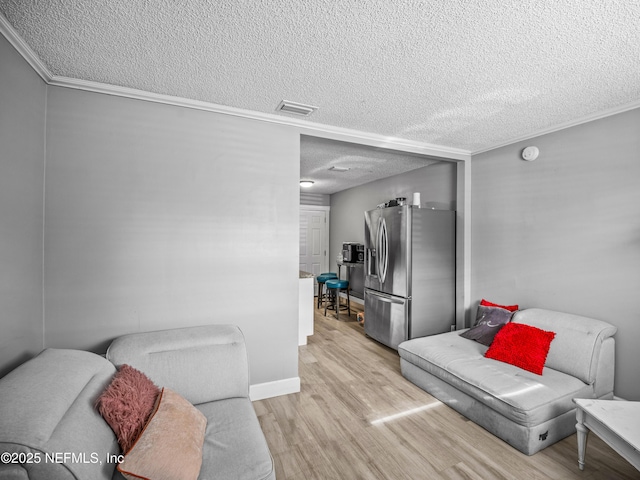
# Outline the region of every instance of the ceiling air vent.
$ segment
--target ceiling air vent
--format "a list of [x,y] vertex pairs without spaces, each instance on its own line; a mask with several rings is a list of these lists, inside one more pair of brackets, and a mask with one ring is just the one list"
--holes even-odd
[[308,116],[318,109],[318,107],[303,104],[284,100],[279,103],[276,109],[276,111],[304,116]]
[[341,172],[345,172],[350,170],[350,168],[349,167],[333,166],[328,169],[330,171]]

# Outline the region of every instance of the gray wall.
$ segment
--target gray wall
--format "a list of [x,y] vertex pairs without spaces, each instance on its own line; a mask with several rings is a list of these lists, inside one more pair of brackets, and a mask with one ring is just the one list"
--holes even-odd
[[317,194],[307,193],[301,190],[300,195],[300,205],[315,206],[330,206],[330,195],[324,194]]
[[[232,116],[50,86],[47,113],[47,160],[45,213],[45,346],[103,350],[112,338],[125,333],[193,325],[234,323],[240,326],[247,340],[252,384],[297,377],[298,282],[299,134],[286,127]],[[265,289],[265,271],[278,287]]]
[[[348,241],[364,242],[364,212],[375,208],[379,204],[397,197],[406,197],[411,204],[413,192],[421,192],[421,205],[428,208],[447,209],[456,210],[456,162],[438,162],[419,169],[376,181],[336,193],[331,196],[329,271],[337,271],[336,260],[337,256],[341,251],[343,242]],[[363,286],[362,271],[354,269],[352,278],[353,288],[356,292],[363,292]]]
[[27,63],[0,34],[0,376],[40,351],[43,345],[42,281],[43,256],[43,190],[44,174],[46,85]]
[[[292,129],[233,117],[51,87],[47,111],[47,86],[4,39],[0,41],[0,375],[46,346],[67,346],[101,350],[113,336],[137,330],[207,323],[237,322],[246,331],[253,384],[297,376],[297,305],[290,301],[297,293],[298,215],[299,134]],[[616,395],[640,401],[636,370],[640,353],[635,344],[640,335],[640,322],[636,299],[640,285],[640,110],[635,110],[474,156],[472,163],[472,298],[562,310],[601,318],[618,326]],[[331,269],[343,240],[362,241],[362,212],[388,199],[420,190],[423,202],[455,209],[455,173],[453,164],[442,163],[331,196]],[[43,316],[43,203],[46,126],[47,169],[45,247],[45,311]],[[522,147],[533,142],[541,149],[541,157],[531,164],[518,159]],[[266,291],[261,271],[276,272],[279,288]]]
[[[519,303],[521,308],[538,307],[553,309],[599,318],[617,326],[616,395],[631,400],[640,400],[640,386],[637,369],[640,364],[640,311],[637,301],[640,287],[640,109],[620,114],[477,155],[471,160],[472,184],[472,299],[478,301],[483,298],[500,303]],[[533,163],[520,160],[520,152],[526,145],[537,145],[541,156]]]
[[[297,377],[297,316],[298,274],[298,227],[299,133],[291,128],[235,117],[55,87],[48,87],[6,40],[0,36],[0,320],[0,376],[46,347],[84,348],[102,352],[112,338],[123,333],[210,323],[238,323],[247,338],[252,385]],[[277,289],[264,289],[264,270],[280,285]]]

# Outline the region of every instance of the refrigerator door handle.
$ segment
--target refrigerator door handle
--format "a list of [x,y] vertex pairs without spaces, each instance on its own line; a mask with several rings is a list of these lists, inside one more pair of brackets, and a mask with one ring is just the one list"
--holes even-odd
[[387,229],[387,222],[383,217],[382,222],[382,247],[384,251],[382,270],[382,283],[386,282],[387,276],[387,270],[389,267],[389,239]]
[[381,283],[382,281],[381,277],[382,273],[380,266],[381,258],[383,254],[381,247],[381,232],[382,218],[379,218],[376,233],[376,250],[377,254],[376,257],[376,270]]
[[388,266],[388,235],[385,218],[381,218],[379,230],[379,238],[380,244],[379,253],[380,251],[379,259],[380,265],[379,272],[381,283],[385,283]]

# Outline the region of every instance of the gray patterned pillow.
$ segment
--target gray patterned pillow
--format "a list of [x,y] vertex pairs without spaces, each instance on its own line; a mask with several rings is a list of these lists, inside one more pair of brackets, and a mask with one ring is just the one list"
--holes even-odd
[[477,311],[476,322],[474,326],[460,334],[462,337],[476,341],[486,346],[490,346],[496,334],[504,325],[510,321],[514,312],[502,308],[485,306],[480,305]]

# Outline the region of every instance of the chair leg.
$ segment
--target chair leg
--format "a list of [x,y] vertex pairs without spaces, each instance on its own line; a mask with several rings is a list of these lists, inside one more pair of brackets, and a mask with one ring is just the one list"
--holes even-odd
[[323,288],[323,283],[318,282],[318,289],[317,308],[319,309],[321,305],[322,294]]
[[[328,303],[329,303],[329,298],[327,298],[324,303],[325,307],[324,312],[324,316],[326,316]],[[330,293],[330,289],[327,289],[327,295],[331,294]]]
[[[339,311],[341,310],[340,299],[340,294],[343,290],[341,289],[340,289],[336,291],[336,317],[339,321]],[[350,299],[348,289],[344,290],[346,292],[347,298],[347,303],[346,308],[348,311],[348,315],[350,318]]]

